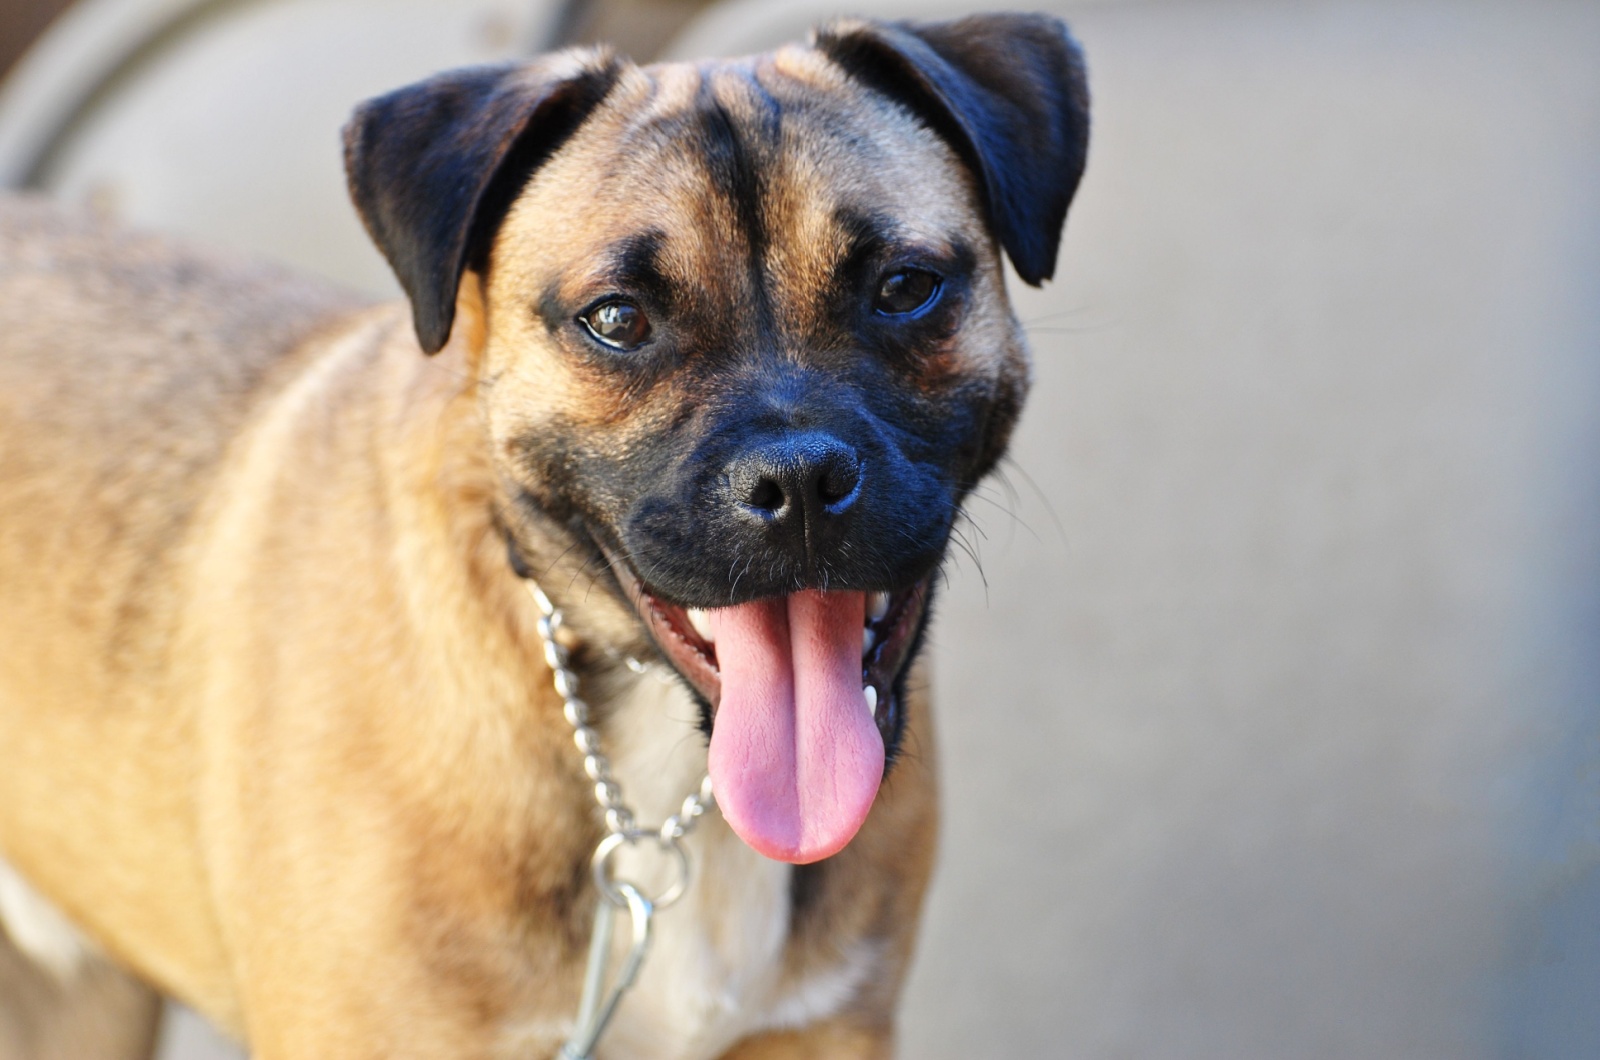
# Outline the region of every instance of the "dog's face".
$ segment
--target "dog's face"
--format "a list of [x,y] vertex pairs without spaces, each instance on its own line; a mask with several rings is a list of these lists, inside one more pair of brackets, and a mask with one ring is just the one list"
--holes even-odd
[[[1059,23],[1013,16],[917,27],[838,24],[807,45],[733,62],[636,68],[595,53],[569,53],[528,68],[450,75],[367,106],[348,132],[355,199],[411,294],[425,348],[444,343],[463,268],[485,275],[485,339],[476,356],[486,421],[502,487],[501,521],[516,539],[554,521],[572,546],[602,562],[658,649],[704,700],[718,800],[738,832],[767,855],[805,862],[834,853],[863,821],[904,724],[900,684],[926,617],[929,588],[965,495],[1000,457],[1027,386],[1026,350],[1004,293],[1000,246],[1032,282],[1050,273],[1062,217],[1081,168],[1086,124],[1081,67]],[[460,214],[403,184],[429,184],[429,163],[440,168],[439,186],[477,181]],[[402,173],[373,175],[381,157],[403,140]]]
[[1024,386],[1027,365],[1005,302],[998,261],[969,179],[947,145],[884,97],[846,90],[846,78],[815,51],[798,48],[744,63],[625,71],[603,105],[532,180],[499,231],[489,274],[490,327],[485,371],[495,387],[490,423],[508,472],[544,511],[571,514],[662,603],[708,609],[805,589],[906,590],[937,567],[960,493],[991,463],[1001,434]]

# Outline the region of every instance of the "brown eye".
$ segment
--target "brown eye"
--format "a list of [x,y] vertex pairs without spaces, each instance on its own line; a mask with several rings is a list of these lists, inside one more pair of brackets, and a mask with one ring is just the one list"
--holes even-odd
[[896,271],[883,279],[874,301],[874,309],[886,315],[901,316],[910,314],[929,306],[937,297],[943,285],[939,275],[923,269],[908,268]]
[[649,338],[651,329],[648,319],[642,310],[632,303],[621,299],[610,299],[592,308],[579,319],[596,339],[610,347],[626,351],[637,348]]

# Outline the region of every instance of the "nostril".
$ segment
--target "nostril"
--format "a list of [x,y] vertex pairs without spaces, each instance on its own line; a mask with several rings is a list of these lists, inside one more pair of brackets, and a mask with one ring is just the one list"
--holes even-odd
[[753,508],[769,513],[775,513],[784,507],[786,502],[784,490],[776,481],[768,477],[761,477],[750,489],[746,498],[746,503]]
[[855,461],[834,460],[819,477],[817,483],[817,495],[824,505],[832,506],[849,497],[856,491],[860,479],[859,468]]

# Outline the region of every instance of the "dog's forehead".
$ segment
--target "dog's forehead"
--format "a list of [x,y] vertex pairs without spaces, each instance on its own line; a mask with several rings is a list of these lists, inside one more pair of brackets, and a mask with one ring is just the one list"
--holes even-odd
[[802,290],[824,283],[848,244],[850,219],[871,216],[907,243],[947,249],[953,241],[974,248],[988,243],[972,177],[945,142],[899,105],[860,85],[813,48],[794,46],[745,59],[626,67],[604,103],[530,182],[506,219],[498,239],[519,249],[496,259],[538,259],[581,271],[605,267],[601,249],[652,232],[665,269],[703,277],[756,253],[773,277]]

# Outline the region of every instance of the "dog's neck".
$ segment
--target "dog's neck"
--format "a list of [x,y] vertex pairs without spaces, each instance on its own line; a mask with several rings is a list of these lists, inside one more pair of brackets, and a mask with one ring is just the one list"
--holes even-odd
[[[486,439],[472,396],[467,365],[448,361],[448,350],[422,368],[412,396],[427,408],[407,422],[429,423],[434,440],[450,439],[457,455],[451,464],[432,463],[426,489],[451,493],[447,538],[489,606],[502,613],[512,639],[524,646],[533,682],[547,687],[550,675],[536,662],[541,652],[523,579],[531,575],[564,607],[585,698],[597,707],[595,721],[624,797],[644,824],[656,824],[678,809],[706,771],[706,745],[697,704],[681,682],[657,661],[638,674],[625,664],[630,653],[654,659],[654,651],[623,604],[593,582],[601,573],[577,556],[563,528],[548,520],[525,522],[513,538],[495,517],[496,489]],[[875,945],[853,950],[800,974],[786,954],[791,928],[794,867],[763,858],[742,842],[713,810],[687,840],[694,870],[688,894],[657,919],[651,955],[606,1035],[608,1048],[636,1058],[711,1058],[721,1055],[740,1038],[765,1028],[793,1025],[835,1014],[885,958]],[[649,885],[655,866],[622,853],[616,862],[620,873]],[[583,786],[569,811],[590,818],[598,813]],[[572,775],[581,777],[581,757],[565,740]],[[534,697],[544,707],[559,709],[555,701]]]

